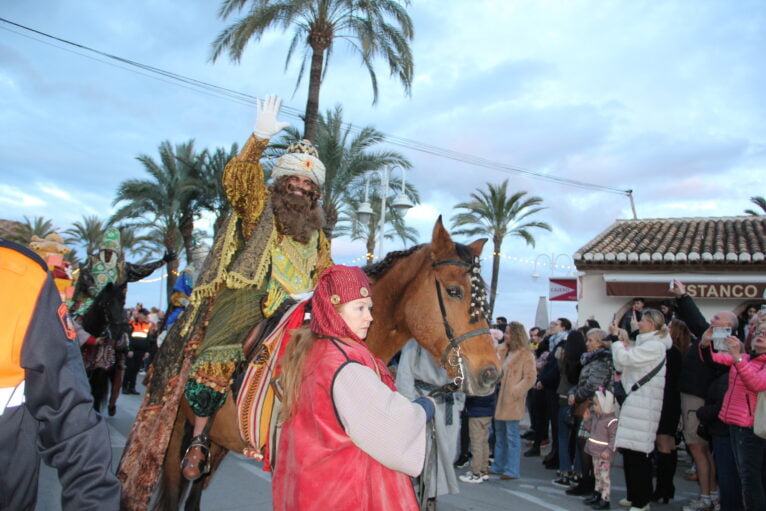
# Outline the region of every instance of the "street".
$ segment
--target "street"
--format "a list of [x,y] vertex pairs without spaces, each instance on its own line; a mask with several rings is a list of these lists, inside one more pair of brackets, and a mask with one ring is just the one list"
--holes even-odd
[[[563,489],[550,484],[555,477],[555,471],[543,469],[540,457],[522,458],[522,479],[515,481],[501,481],[495,478],[480,484],[460,483],[460,494],[439,497],[437,509],[441,511],[469,511],[507,509],[537,511],[553,511],[586,510],[590,508],[582,504],[582,498],[567,496]],[[262,471],[259,464],[239,454],[229,454],[216,474],[209,488],[204,492],[202,509],[206,511],[248,511],[271,508],[270,474]],[[107,418],[112,444],[114,464],[118,462],[127,438],[131,424],[141,402],[142,396],[123,395],[119,398],[116,417]],[[54,470],[44,465],[41,469],[38,501],[36,509],[40,511],[60,511],[60,487]],[[678,510],[684,502],[697,496],[697,484],[683,479],[683,473],[689,466],[685,452],[680,451],[679,464],[676,476],[676,499],[667,505],[651,504],[654,510]],[[626,495],[622,466],[612,468],[612,509],[623,509],[616,503]],[[458,473],[466,472],[467,468],[457,469]]]

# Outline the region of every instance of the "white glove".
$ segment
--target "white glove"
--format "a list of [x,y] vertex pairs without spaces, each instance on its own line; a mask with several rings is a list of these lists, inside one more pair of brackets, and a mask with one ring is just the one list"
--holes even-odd
[[289,123],[277,121],[277,115],[280,109],[282,100],[277,95],[267,95],[264,101],[256,101],[256,107],[257,117],[253,133],[257,137],[263,139],[269,139],[289,125]]

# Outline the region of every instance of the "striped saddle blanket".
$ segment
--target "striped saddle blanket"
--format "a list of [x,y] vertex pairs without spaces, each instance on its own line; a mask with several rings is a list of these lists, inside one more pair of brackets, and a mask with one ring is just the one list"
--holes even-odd
[[248,456],[264,461],[264,470],[270,471],[274,461],[274,452],[276,448],[277,427],[280,402],[273,381],[278,375],[278,364],[291,337],[291,332],[303,324],[307,300],[296,304],[286,311],[272,332],[266,337],[247,367],[236,402],[240,435],[249,447],[243,452]]

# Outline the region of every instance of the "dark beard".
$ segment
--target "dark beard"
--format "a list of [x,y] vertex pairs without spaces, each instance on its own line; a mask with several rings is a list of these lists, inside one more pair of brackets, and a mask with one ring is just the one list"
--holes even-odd
[[323,211],[318,201],[312,194],[308,196],[291,194],[287,190],[287,183],[283,183],[279,180],[271,186],[271,193],[272,206],[276,220],[278,233],[291,237],[297,241],[304,244],[309,242],[314,232],[324,227],[324,216]]

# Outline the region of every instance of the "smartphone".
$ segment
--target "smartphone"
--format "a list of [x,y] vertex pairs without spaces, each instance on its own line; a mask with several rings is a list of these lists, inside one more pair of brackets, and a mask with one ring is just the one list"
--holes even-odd
[[669,285],[669,291],[673,292],[675,284],[675,279],[671,279]]
[[731,327],[713,327],[713,335],[712,333],[713,346],[716,351],[729,351],[728,347],[726,343],[726,338],[731,335]]

